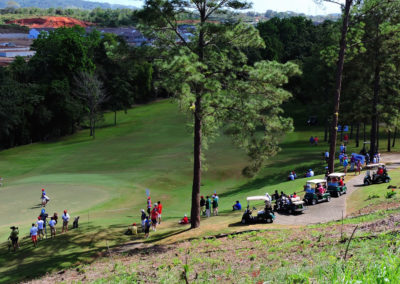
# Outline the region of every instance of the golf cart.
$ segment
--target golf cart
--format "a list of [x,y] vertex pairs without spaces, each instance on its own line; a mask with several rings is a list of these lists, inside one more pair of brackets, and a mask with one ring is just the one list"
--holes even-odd
[[328,175],[328,180],[327,178],[328,184],[328,192],[329,192],[331,196],[335,196],[338,197],[342,195],[342,194],[346,194],[347,190],[347,188],[345,184],[342,185],[344,186],[340,186],[340,180],[342,180],[344,182],[345,173],[333,173]]
[[[247,208],[244,213],[242,217],[241,223],[244,224],[268,223],[272,223],[275,218],[275,216],[273,213],[271,205],[271,198],[268,194],[264,196],[257,196],[247,197],[247,204],[248,202]],[[252,214],[254,210],[257,210],[257,208],[253,206],[253,210],[250,210],[250,202],[254,201],[264,201],[265,205],[265,206],[264,210],[262,210],[258,211],[256,216],[253,216]]]
[[[326,180],[322,179],[313,179],[306,182],[305,189],[306,193],[303,199],[305,203],[310,205],[314,205],[323,201],[330,202],[331,198],[331,197],[330,193],[326,190]],[[323,192],[319,192],[318,187],[321,186],[323,190]]]
[[391,179],[387,172],[385,165],[385,164],[381,163],[378,163],[374,164],[370,164],[366,166],[366,175],[364,178],[364,185],[369,185],[379,183],[389,183]]
[[292,198],[283,196],[283,197],[277,200],[276,199],[276,204],[274,206],[274,211],[277,212],[289,214],[289,215],[294,214],[299,214],[303,212],[306,209],[304,205],[304,201],[301,200],[300,197]]

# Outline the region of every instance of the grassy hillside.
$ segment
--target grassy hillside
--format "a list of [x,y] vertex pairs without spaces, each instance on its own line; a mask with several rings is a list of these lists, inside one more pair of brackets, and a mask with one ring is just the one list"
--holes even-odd
[[[5,213],[0,215],[0,238],[6,240],[11,225],[19,225],[21,237],[28,235],[29,228],[40,212],[39,204],[40,188],[45,187],[51,200],[46,209],[50,214],[68,209],[72,217],[81,215],[81,228],[51,240],[41,241],[39,249],[33,249],[28,239],[23,241],[23,247],[15,254],[7,255],[5,244],[0,247],[0,282],[14,281],[39,276],[47,272],[90,261],[108,247],[135,240],[122,234],[128,224],[139,221],[140,209],[145,208],[146,200],[145,189],[149,187],[153,201],[161,200],[164,205],[163,217],[164,221],[156,233],[152,233],[149,243],[183,231],[188,228],[177,226],[177,220],[190,210],[192,155],[192,136],[188,129],[185,117],[171,101],[166,100],[130,109],[127,114],[118,113],[118,126],[113,126],[113,114],[107,114],[104,124],[97,132],[96,140],[90,139],[87,129],[60,140],[28,145],[0,152],[0,174],[4,179],[4,186],[0,188],[0,211]],[[276,190],[287,192],[300,191],[305,181],[301,179],[291,183],[285,182],[288,171],[295,170],[301,175],[309,167],[322,174],[325,166],[320,154],[328,148],[325,142],[316,147],[309,145],[308,138],[312,135],[322,136],[322,128],[299,128],[282,139],[282,151],[275,157],[271,158],[267,166],[254,179],[247,179],[241,176],[241,171],[248,161],[243,152],[232,145],[228,137],[221,135],[206,153],[208,170],[203,175],[202,195],[212,194],[216,190],[221,198],[220,205],[221,217],[203,220],[201,231],[190,232],[194,236],[211,234],[222,231],[235,231],[235,227],[230,225],[240,221],[240,213],[231,214],[231,207],[235,200],[245,201],[246,196],[262,194]]]

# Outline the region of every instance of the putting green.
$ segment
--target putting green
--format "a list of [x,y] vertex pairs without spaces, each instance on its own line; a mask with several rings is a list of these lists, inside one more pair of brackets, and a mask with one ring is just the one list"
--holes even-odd
[[[0,215],[0,227],[4,230],[8,231],[8,227],[12,225],[20,226],[26,224],[29,219],[32,222],[36,221],[35,217],[39,215],[41,208],[40,200],[41,188],[46,188],[46,191],[51,200],[45,208],[49,215],[57,212],[60,217],[64,209],[68,210],[71,216],[77,216],[79,212],[85,209],[90,208],[107,201],[110,195],[106,189],[100,187],[72,184],[55,184],[47,183],[37,184],[32,183],[26,184],[14,185],[5,187],[0,190],[0,211],[4,213]],[[26,227],[23,232],[27,230]]]

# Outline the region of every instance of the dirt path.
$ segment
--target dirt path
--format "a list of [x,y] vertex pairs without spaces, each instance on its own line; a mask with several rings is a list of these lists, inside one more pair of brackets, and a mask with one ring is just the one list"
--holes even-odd
[[[346,182],[347,188],[347,194],[340,197],[339,198],[333,197],[330,202],[325,202],[312,206],[308,206],[306,211],[300,215],[287,215],[277,214],[277,218],[273,223],[285,225],[306,225],[310,224],[323,223],[336,220],[340,220],[342,216],[346,216],[346,200],[349,195],[356,190],[363,184],[363,179],[366,173],[363,173],[359,176],[354,177],[354,173],[349,173],[348,178],[352,178]],[[395,169],[400,167],[400,154],[388,154],[382,156],[382,161],[380,162],[388,163],[387,168],[390,169]]]

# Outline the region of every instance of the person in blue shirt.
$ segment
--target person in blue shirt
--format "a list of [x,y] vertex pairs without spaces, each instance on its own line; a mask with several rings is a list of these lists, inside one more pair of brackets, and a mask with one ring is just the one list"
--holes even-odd
[[233,205],[233,211],[241,210],[242,208],[242,207],[239,201],[236,201],[236,204]]

